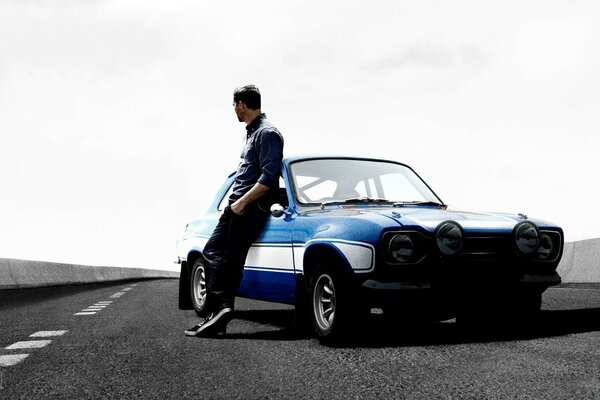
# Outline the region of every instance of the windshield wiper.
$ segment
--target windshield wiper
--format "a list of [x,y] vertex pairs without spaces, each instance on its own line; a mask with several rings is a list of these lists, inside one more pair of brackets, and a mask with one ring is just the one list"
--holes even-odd
[[386,199],[379,198],[361,197],[354,197],[356,198],[351,198],[340,200],[332,200],[321,203],[321,210],[327,205],[340,204],[347,204],[374,203],[378,203],[376,204],[382,203],[391,204],[392,202]]
[[446,209],[447,205],[436,202],[430,201],[404,201],[402,202],[396,202],[392,205],[395,207],[414,206],[435,206],[442,209]]

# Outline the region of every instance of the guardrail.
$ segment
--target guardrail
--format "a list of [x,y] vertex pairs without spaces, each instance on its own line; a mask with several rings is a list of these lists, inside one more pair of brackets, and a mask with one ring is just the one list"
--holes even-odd
[[0,258],[0,290],[52,286],[105,282],[138,279],[171,278],[179,278],[179,272],[139,268],[129,268],[98,266],[79,265],[47,262]]
[[[0,290],[9,289],[79,284],[138,279],[169,278],[179,278],[179,272],[171,271],[137,268],[128,268],[80,265],[0,258]],[[566,243],[561,261],[557,270],[562,279],[562,283],[600,283],[600,238]]]
[[600,238],[592,239],[566,243],[563,251],[563,255],[557,270],[562,279],[562,283],[600,283]]

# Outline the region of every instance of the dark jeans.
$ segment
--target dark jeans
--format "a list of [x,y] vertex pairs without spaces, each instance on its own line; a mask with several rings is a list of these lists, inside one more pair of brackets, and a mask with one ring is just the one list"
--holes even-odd
[[204,255],[207,261],[208,288],[207,299],[207,312],[215,311],[225,307],[233,308],[236,294],[241,282],[245,260],[250,247],[265,226],[269,213],[262,210],[255,203],[246,207],[243,214],[237,215],[232,212],[228,205],[223,212],[216,227],[206,245],[204,249]]

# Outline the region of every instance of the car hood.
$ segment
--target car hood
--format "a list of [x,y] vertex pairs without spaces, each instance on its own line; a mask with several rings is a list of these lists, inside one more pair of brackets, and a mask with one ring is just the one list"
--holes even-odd
[[[451,220],[457,222],[467,231],[511,231],[517,223],[525,219],[523,216],[510,214],[492,213],[482,213],[437,209],[426,207],[415,207],[393,208],[365,207],[363,208],[353,208],[333,209],[323,212],[329,216],[353,219],[358,218],[369,221],[383,227],[388,226],[421,227],[432,233],[441,222]],[[543,221],[533,221],[539,223]]]
[[493,213],[480,213],[450,210],[430,209],[405,209],[387,210],[377,210],[376,212],[392,219],[403,226],[420,226],[430,231],[434,231],[439,224],[445,221],[451,220],[457,222],[466,230],[480,230],[511,231],[517,223],[525,219],[517,215]]

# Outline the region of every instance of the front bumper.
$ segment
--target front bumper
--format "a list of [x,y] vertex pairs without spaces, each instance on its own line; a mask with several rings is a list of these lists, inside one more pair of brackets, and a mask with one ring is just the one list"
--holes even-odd
[[545,288],[557,285],[561,283],[561,279],[558,273],[554,272],[553,274],[524,274],[512,283],[512,284],[503,280],[495,280],[490,277],[483,278],[479,280],[471,278],[467,281],[454,280],[448,281],[447,285],[441,282],[436,283],[413,281],[405,281],[383,282],[373,279],[365,280],[361,285],[361,290],[377,292],[387,292],[391,293],[396,292],[415,291],[443,289],[459,288],[463,288],[471,286],[479,288],[494,287],[505,285],[509,287],[514,285],[524,287],[532,286]]

